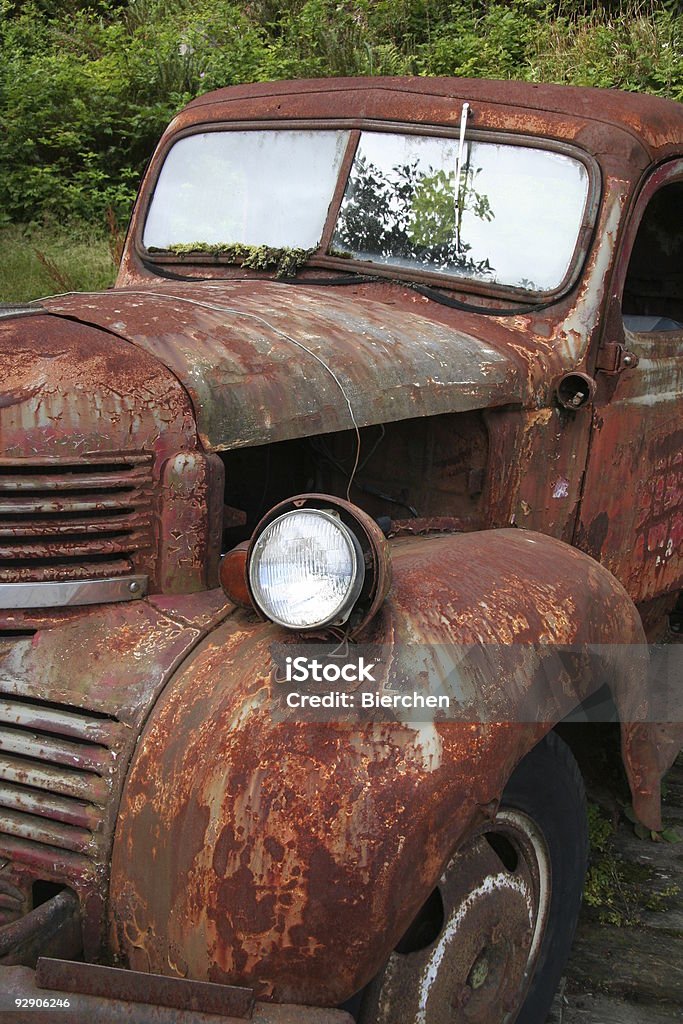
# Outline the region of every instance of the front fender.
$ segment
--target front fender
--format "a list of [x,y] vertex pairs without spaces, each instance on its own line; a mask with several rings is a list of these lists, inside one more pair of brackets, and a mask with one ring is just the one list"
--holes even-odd
[[453,697],[449,717],[434,721],[359,720],[353,716],[325,722],[307,722],[282,708],[270,647],[286,638],[286,632],[245,612],[232,615],[199,645],[164,691],[143,733],[125,787],[114,843],[110,904],[110,939],[115,953],[133,969],[253,986],[263,998],[334,1006],[372,978],[434,886],[447,859],[471,829],[492,813],[514,766],[549,728],[606,681],[625,708],[642,680],[644,637],[636,609],[618,582],[594,560],[554,539],[514,529],[450,536],[402,539],[392,542],[394,583],[383,609],[361,638],[382,650],[383,693],[449,687]]
[[[38,881],[67,886],[77,894],[80,906],[83,950],[87,959],[98,959],[102,952],[104,911],[113,833],[126,770],[148,712],[168,680],[195,644],[233,609],[221,590],[182,596],[168,596],[84,608],[47,611],[34,635],[0,638],[0,959],[15,954],[13,932],[16,923],[21,934],[33,903],[33,884]],[[38,951],[49,928],[35,928],[31,948]],[[30,963],[32,957],[22,956],[21,963]]]

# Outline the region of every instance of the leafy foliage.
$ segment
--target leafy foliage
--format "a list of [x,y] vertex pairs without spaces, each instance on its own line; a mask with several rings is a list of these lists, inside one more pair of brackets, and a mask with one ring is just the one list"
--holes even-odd
[[361,156],[356,159],[348,191],[341,208],[338,226],[333,239],[333,246],[348,249],[361,255],[365,254],[448,269],[456,267],[462,272],[485,276],[492,270],[487,260],[476,262],[467,255],[472,247],[459,241],[459,222],[465,208],[471,209],[480,219],[491,220],[494,216],[487,197],[477,192],[474,187],[475,169],[470,167],[463,171],[457,198],[456,194],[455,173],[431,168],[429,173],[415,161],[392,167],[389,174]]
[[593,908],[600,922],[620,927],[638,925],[645,911],[663,911],[671,897],[678,895],[679,889],[676,885],[661,887],[649,869],[620,857],[616,850],[614,840],[616,828],[605,816],[596,804],[589,804],[588,813],[591,859],[584,894],[585,903]]
[[144,166],[169,118],[189,99],[210,89],[247,81],[333,75],[409,74],[485,76],[566,82],[641,90],[683,99],[683,13],[674,0],[627,0],[604,3],[573,0],[281,0],[65,0],[0,0],[0,223],[86,220],[103,228],[108,207],[124,222]]

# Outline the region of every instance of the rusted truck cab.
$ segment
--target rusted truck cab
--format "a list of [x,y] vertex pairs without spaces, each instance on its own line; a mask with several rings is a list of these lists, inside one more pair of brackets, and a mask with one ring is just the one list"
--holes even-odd
[[116,287],[102,294],[64,294],[0,312],[0,984],[12,1012],[60,1009],[73,1021],[146,1020],[150,1001],[159,1021],[233,1020],[437,1024],[447,1020],[543,1023],[571,943],[586,862],[585,802],[579,771],[554,727],[607,693],[621,723],[623,760],[640,820],[659,828],[659,782],[682,742],[674,659],[666,679],[648,672],[648,642],[676,640],[683,569],[683,106],[663,100],[607,91],[454,79],[358,79],[243,85],[197,98],[173,120],[151,161],[133,213]]

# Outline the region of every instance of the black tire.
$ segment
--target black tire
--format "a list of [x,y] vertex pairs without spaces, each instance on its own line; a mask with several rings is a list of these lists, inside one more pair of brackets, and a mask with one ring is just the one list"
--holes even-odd
[[544,1024],[569,955],[579,917],[588,859],[588,835],[586,797],[582,776],[569,747],[554,732],[550,732],[517,766],[504,792],[500,807],[522,811],[532,818],[543,833],[549,850],[552,874],[552,885],[548,918],[538,958],[527,997],[516,1019],[516,1024]]
[[[506,786],[496,818],[456,852],[428,900],[382,971],[348,1007],[361,1024],[456,1024],[473,1020],[501,1024],[544,1024],[571,948],[580,909],[588,855],[586,800],[581,774],[569,748],[555,733],[549,733],[518,765]],[[525,891],[525,900],[533,896],[536,919],[521,916],[517,902],[506,903],[505,891]],[[426,963],[445,965],[427,994],[421,986]],[[483,899],[469,929],[463,908],[474,906],[479,898]],[[457,933],[449,927],[449,922],[462,923]]]

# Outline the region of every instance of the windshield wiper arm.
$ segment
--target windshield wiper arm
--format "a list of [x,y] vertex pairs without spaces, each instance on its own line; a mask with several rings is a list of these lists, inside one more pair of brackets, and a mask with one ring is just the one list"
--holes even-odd
[[502,308],[488,307],[466,302],[445,294],[441,291],[417,283],[403,282],[405,286],[409,287],[428,298],[440,304],[466,312],[497,316],[509,316],[544,310],[554,303],[554,299],[549,302],[535,304],[531,303],[520,308],[519,306]]

